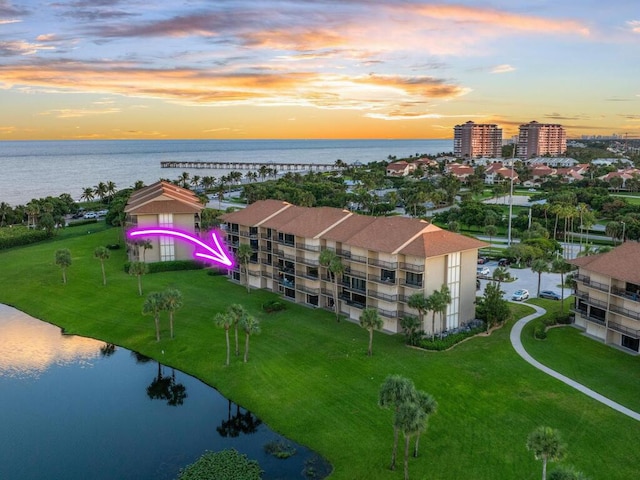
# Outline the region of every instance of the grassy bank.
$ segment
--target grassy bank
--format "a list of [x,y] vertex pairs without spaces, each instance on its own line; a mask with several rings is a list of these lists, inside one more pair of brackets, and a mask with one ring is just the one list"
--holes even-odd
[[[509,328],[502,328],[489,337],[474,338],[447,352],[433,353],[406,348],[399,337],[375,333],[373,358],[366,357],[368,334],[358,326],[348,322],[337,323],[331,313],[290,304],[286,311],[266,315],[259,306],[276,295],[258,290],[248,295],[245,289],[202,271],[172,272],[144,276],[144,294],[171,286],[181,289],[186,305],[176,313],[176,339],[169,340],[167,318],[163,317],[162,340],[156,344],[152,318],[140,315],[143,298],[138,296],[136,279],[123,273],[124,250],[115,251],[106,263],[108,284],[103,287],[99,261],[93,258],[94,247],[114,242],[115,229],[89,234],[84,230],[47,243],[0,252],[0,301],[14,306],[34,316],[64,327],[69,332],[94,337],[133,349],[200,378],[257,415],[270,427],[324,455],[335,467],[332,479],[400,479],[403,471],[388,471],[392,442],[391,413],[377,407],[378,388],[388,374],[397,373],[412,378],[418,387],[431,393],[440,404],[421,443],[421,456],[410,461],[411,479],[538,479],[541,466],[525,448],[527,434],[542,423],[560,429],[569,447],[569,462],[591,477],[625,480],[635,477],[639,460],[640,425],[580,394],[529,366],[516,355],[508,341]],[[241,303],[262,322],[262,334],[252,339],[249,363],[233,358],[230,367],[224,367],[224,332],[214,326],[213,316],[231,303]],[[53,262],[56,248],[69,248],[74,259],[64,286],[60,270]],[[518,304],[518,311],[524,314],[529,308]]]

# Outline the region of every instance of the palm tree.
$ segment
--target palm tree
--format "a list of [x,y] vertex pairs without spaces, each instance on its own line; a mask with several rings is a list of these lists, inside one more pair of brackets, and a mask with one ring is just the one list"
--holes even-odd
[[493,280],[495,280],[498,284],[498,288],[500,288],[501,282],[502,282],[506,280],[510,277],[509,273],[505,267],[500,266],[495,269],[492,275]]
[[369,332],[369,343],[367,355],[372,357],[372,351],[373,333],[375,329],[379,330],[383,327],[384,323],[383,319],[379,315],[377,309],[371,308],[365,308],[360,316],[360,326],[368,330]]
[[236,253],[236,257],[241,266],[244,271],[245,281],[247,292],[250,293],[250,289],[248,267],[251,258],[254,254],[254,250],[252,248],[250,244],[242,243],[238,247]]
[[[443,331],[446,330],[446,311],[448,307],[451,302],[451,295],[450,290],[446,284],[443,284],[440,290],[433,293],[430,297],[434,297],[430,301],[434,317],[437,312],[440,316],[441,324],[440,332],[440,336],[442,336]],[[433,336],[433,329],[432,334]]]
[[379,406],[383,408],[391,408],[394,412],[394,442],[390,469],[395,470],[396,459],[398,439],[398,435],[400,430],[399,425],[396,423],[395,418],[401,404],[409,402],[415,398],[416,392],[414,384],[411,380],[399,375],[389,375],[380,387],[379,396]]
[[410,439],[413,435],[417,435],[424,427],[427,417],[426,413],[422,409],[419,404],[414,401],[407,401],[400,404],[394,417],[394,427],[402,432],[405,440],[404,465],[404,480],[409,480],[408,464]]
[[334,308],[336,316],[336,320],[340,322],[340,313],[338,293],[338,285],[339,277],[344,272],[345,268],[341,261],[340,257],[333,251],[326,249],[321,251],[319,258],[319,263],[327,269],[328,277],[333,279],[333,288]]
[[12,209],[10,205],[9,204],[5,202],[1,202],[0,205],[0,227],[5,226],[7,217],[8,216],[12,213]]
[[408,300],[408,306],[418,311],[421,328],[424,330],[424,317],[427,312],[431,310],[431,304],[430,300],[421,293],[415,293],[410,296]]
[[226,357],[226,365],[228,366],[230,362],[230,348],[229,331],[230,327],[233,322],[232,318],[229,314],[223,313],[217,313],[214,318],[215,324],[219,327],[224,328],[225,332],[227,350]]
[[561,308],[560,312],[564,312],[564,294],[565,282],[564,275],[572,270],[573,267],[562,258],[558,257],[552,263],[551,270],[556,273],[560,273],[561,277]]
[[155,324],[156,334],[156,339],[159,343],[160,339],[160,325],[159,321],[160,313],[163,309],[164,303],[163,298],[163,294],[159,292],[151,292],[147,297],[143,305],[142,310],[142,315],[153,315]]
[[549,266],[548,261],[542,258],[538,258],[533,261],[531,267],[532,271],[538,274],[537,292],[537,296],[541,295],[540,294],[541,280],[541,274],[549,271]]
[[190,175],[188,172],[184,171],[179,175],[178,180],[178,182],[181,183],[181,184],[183,188],[187,188],[187,186],[189,183]]
[[261,332],[259,321],[254,317],[250,315],[245,315],[242,320],[242,327],[245,332],[245,340],[244,363],[248,362],[249,344],[249,340],[251,335],[258,334]]
[[151,240],[147,239],[143,239],[138,241],[137,245],[143,249],[143,253],[142,260],[143,264],[146,260],[146,250],[151,249],[153,248],[153,244]]
[[146,263],[142,262],[132,262],[129,266],[128,271],[129,275],[133,275],[137,277],[139,295],[142,296],[143,293],[142,288],[141,276],[148,272],[148,267]]
[[94,194],[98,196],[99,197],[101,202],[104,202],[104,197],[106,196],[107,192],[107,187],[105,183],[103,182],[99,182],[94,188]]
[[615,245],[615,241],[622,238],[622,223],[617,221],[611,221],[606,224],[605,229],[605,233],[613,239]]
[[542,460],[543,465],[542,474],[542,480],[546,480],[546,474],[547,464],[548,460],[555,461],[561,460],[565,455],[566,447],[562,444],[559,431],[546,426],[540,426],[530,433],[527,440],[526,447],[529,451],[533,451],[534,455],[537,460]]
[[71,255],[69,249],[58,249],[55,253],[55,262],[62,270],[63,284],[67,284],[66,273],[66,269],[71,265],[72,261]]
[[102,273],[103,285],[107,285],[104,263],[105,260],[109,259],[110,255],[110,251],[104,246],[98,246],[94,251],[94,258],[100,260]]
[[498,230],[496,226],[492,224],[488,224],[484,226],[484,234],[488,236],[489,238],[489,242],[491,245],[492,241],[492,238],[497,234]]
[[173,324],[174,314],[176,310],[180,309],[183,305],[183,298],[182,293],[178,290],[174,288],[169,288],[163,292],[163,309],[169,312],[170,333],[170,337],[174,339],[174,331]]
[[426,430],[429,416],[433,414],[437,409],[438,404],[434,398],[429,393],[422,391],[416,391],[416,401],[420,407],[426,415],[425,421],[422,427],[416,436],[416,440],[414,448],[414,452],[413,456],[416,457],[418,456],[418,452],[420,435]]
[[227,312],[230,316],[232,320],[234,325],[235,335],[235,355],[238,356],[239,355],[238,332],[238,325],[244,323],[244,318],[248,315],[246,311],[242,305],[237,304],[233,304],[228,307]]
[[112,181],[108,181],[106,184],[106,192],[109,196],[110,201],[111,199],[115,194],[117,190],[116,184]]
[[80,199],[88,202],[94,199],[94,191],[92,187],[87,187],[83,189],[83,193],[81,194]]

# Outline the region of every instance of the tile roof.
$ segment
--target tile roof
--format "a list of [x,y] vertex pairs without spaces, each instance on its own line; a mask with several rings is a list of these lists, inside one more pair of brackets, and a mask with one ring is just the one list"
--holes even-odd
[[197,196],[191,191],[165,181],[160,181],[153,184],[133,192],[130,196],[124,211],[127,213],[136,215],[147,214],[170,213],[198,213],[202,211],[204,207]]
[[609,252],[601,254],[575,258],[567,262],[591,272],[598,273],[616,279],[633,283],[640,285],[640,243],[632,241],[627,241]]
[[[264,200],[250,205],[243,210],[224,215],[222,220],[246,226],[260,226],[307,238],[321,238],[342,243],[345,246],[362,248],[373,251],[394,254],[398,253],[422,257],[437,256],[452,252],[478,248],[486,246],[484,242],[447,231],[422,220],[397,216],[387,217],[376,217],[361,215],[337,208],[321,207],[314,208],[300,207],[272,200]],[[272,215],[267,219],[258,217],[266,214]]]

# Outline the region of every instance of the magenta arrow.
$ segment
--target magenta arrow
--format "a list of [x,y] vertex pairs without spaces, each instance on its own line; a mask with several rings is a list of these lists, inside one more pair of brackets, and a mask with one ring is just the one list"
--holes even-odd
[[173,229],[165,228],[154,228],[152,229],[135,229],[127,232],[128,237],[132,238],[150,236],[167,236],[174,237],[195,245],[194,257],[204,259],[219,264],[228,268],[233,268],[233,262],[222,247],[221,242],[215,231],[210,232],[212,239],[212,245],[209,245],[199,239],[188,233]]

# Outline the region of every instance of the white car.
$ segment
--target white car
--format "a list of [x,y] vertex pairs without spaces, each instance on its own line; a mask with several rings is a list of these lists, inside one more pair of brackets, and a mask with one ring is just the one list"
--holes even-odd
[[485,266],[481,267],[477,267],[477,275],[480,276],[490,276],[491,274],[491,272],[489,268]]
[[524,289],[518,289],[520,290],[516,290],[512,296],[512,300],[515,301],[521,301],[525,300],[529,298],[529,294],[528,290]]
[[93,219],[97,218],[97,214],[94,212],[88,212],[83,215],[84,220],[85,219]]

